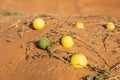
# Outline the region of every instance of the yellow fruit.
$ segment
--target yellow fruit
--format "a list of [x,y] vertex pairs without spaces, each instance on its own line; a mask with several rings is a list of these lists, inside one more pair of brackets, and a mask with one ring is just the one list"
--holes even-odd
[[45,21],[41,18],[37,18],[35,19],[34,19],[32,24],[34,29],[38,30],[44,28],[45,24]]
[[106,26],[106,28],[110,30],[115,29],[115,27],[114,23],[110,22],[108,22]]
[[75,25],[76,27],[80,29],[84,29],[84,26],[82,22],[77,22]]
[[21,20],[19,18],[15,24],[15,28],[18,28],[20,24]]
[[71,48],[73,45],[73,40],[71,36],[64,36],[63,38],[62,36],[61,43],[65,48]]
[[72,56],[70,60],[70,64],[71,63],[73,67],[78,68],[85,68],[88,62],[87,63],[87,58],[82,54],[76,54]]

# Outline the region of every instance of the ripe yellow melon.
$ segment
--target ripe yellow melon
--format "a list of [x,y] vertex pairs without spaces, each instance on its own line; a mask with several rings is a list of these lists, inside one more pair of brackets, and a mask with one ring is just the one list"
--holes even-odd
[[35,19],[34,19],[32,24],[33,28],[37,30],[42,29],[45,27],[45,21],[41,18],[37,18]]
[[70,60],[71,65],[75,68],[85,68],[88,62],[86,56],[82,54],[76,54],[72,56]]
[[114,23],[110,22],[108,22],[106,26],[106,28],[110,30],[115,29],[115,27]]
[[84,26],[82,22],[77,22],[75,25],[76,27],[80,29],[84,29]]
[[71,36],[64,36],[63,38],[62,36],[61,43],[65,48],[71,48],[73,45],[73,40]]

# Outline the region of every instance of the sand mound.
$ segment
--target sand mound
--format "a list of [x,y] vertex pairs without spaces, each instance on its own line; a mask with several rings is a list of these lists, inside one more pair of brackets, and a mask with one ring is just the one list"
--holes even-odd
[[[37,17],[41,17],[45,20],[46,24],[45,28],[41,30],[34,30],[31,25],[32,21],[35,18],[20,18],[10,17],[7,19],[3,20],[0,24],[1,28],[0,29],[0,66],[1,64],[0,71],[0,80],[81,80],[83,76],[84,77],[90,75],[97,75],[96,71],[95,70],[91,70],[91,68],[81,69],[76,69],[72,67],[69,63],[70,56],[79,53],[81,53],[88,57],[88,62],[89,66],[93,66],[96,62],[98,64],[101,71],[106,69],[106,68],[110,69],[111,72],[110,76],[118,76],[120,72],[119,68],[120,64],[120,26],[120,22],[116,19],[104,16],[96,16],[98,15],[92,16],[86,15],[64,16],[60,16],[44,14],[41,14],[41,15]],[[61,46],[60,41],[60,40],[64,35],[68,35],[72,36],[74,43],[73,47],[69,49],[67,49]],[[38,48],[37,43],[38,45],[38,40],[43,37],[46,37],[50,39],[51,43],[51,46],[46,50],[45,50]],[[109,22],[113,22],[117,28],[113,30],[108,30],[104,27]],[[75,23],[79,21],[84,24],[85,28],[83,29],[79,29],[75,27]]]

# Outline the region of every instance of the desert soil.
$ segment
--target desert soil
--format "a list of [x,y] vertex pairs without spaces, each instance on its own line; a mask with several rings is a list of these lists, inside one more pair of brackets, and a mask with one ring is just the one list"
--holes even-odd
[[[106,67],[111,69],[111,76],[119,76],[120,74],[120,19],[120,11],[119,0],[83,0],[59,0],[55,1],[53,0],[49,1],[41,0],[32,0],[34,1],[26,0],[1,0],[0,3],[0,10],[9,10],[22,12],[33,15],[35,16],[31,17],[15,17],[0,15],[0,80],[81,80],[83,76],[84,77],[88,75],[96,75],[96,72],[88,68],[82,69],[76,69],[72,67],[69,63],[69,60],[70,56],[79,53],[81,53],[87,56],[88,62],[88,64],[92,66],[93,65],[97,62],[98,63],[101,70],[104,70]],[[74,45],[72,48],[68,49],[62,47],[59,41],[64,35],[69,35],[73,37]],[[41,17],[45,20],[46,24],[45,28],[41,30],[34,30],[31,25],[32,21],[35,17]],[[43,37],[45,37],[49,38],[52,44],[49,49],[50,51],[39,49],[37,45],[38,40]],[[104,27],[109,22],[113,22],[117,28],[113,30],[108,30]],[[83,30],[79,29],[77,29],[74,25],[74,24],[79,21],[83,22],[83,23],[85,27]],[[50,52],[55,54],[50,54]]]

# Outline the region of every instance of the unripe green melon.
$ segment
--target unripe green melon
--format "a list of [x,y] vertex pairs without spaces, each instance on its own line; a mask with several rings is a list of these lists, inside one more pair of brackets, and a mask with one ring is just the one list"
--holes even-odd
[[50,42],[48,38],[41,38],[39,41],[39,47],[43,49],[46,49],[50,44]]

